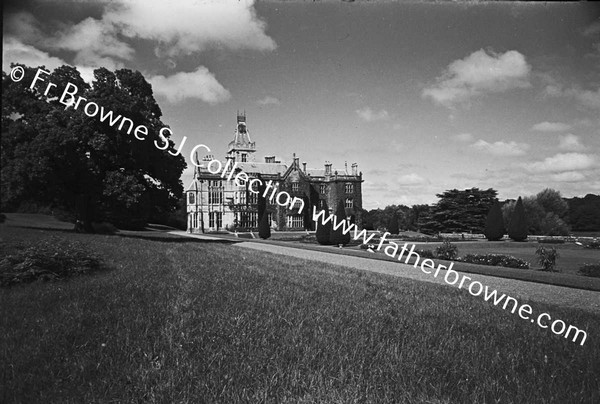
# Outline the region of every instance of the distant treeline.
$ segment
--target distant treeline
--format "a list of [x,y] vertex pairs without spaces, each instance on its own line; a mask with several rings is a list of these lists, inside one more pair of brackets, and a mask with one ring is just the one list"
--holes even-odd
[[[493,189],[481,190],[476,188],[461,190],[449,190],[437,195],[439,200],[436,204],[426,205],[390,205],[382,209],[364,210],[362,215],[364,229],[396,229],[422,232],[429,234],[452,232],[482,233],[489,210],[496,199],[498,193]],[[563,235],[573,231],[589,232],[600,231],[600,195],[589,194],[584,197],[562,198],[559,192],[551,189],[545,189],[537,194],[523,197],[523,202],[529,226],[529,234],[550,235]],[[515,200],[500,201],[506,227],[515,204]]]

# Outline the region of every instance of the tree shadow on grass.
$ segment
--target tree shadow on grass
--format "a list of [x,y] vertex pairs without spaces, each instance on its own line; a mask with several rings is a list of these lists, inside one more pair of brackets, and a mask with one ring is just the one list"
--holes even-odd
[[173,236],[159,235],[155,236],[138,234],[114,234],[117,236],[128,238],[142,239],[144,240],[165,242],[176,243],[187,243],[228,244],[234,244],[244,241],[228,240],[224,239],[212,240],[195,238],[187,237]]

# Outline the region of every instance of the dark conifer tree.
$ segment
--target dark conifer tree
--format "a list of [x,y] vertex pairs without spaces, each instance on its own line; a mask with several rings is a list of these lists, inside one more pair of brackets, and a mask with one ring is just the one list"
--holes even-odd
[[399,227],[398,218],[396,214],[393,214],[388,224],[388,232],[391,234],[399,234]]
[[485,228],[484,233],[486,237],[489,241],[497,241],[502,239],[504,235],[505,230],[500,202],[496,200],[490,209],[487,216]]
[[[315,222],[316,228],[316,238],[318,243],[322,245],[330,245],[330,234],[332,227],[331,220],[325,224],[323,224],[319,221]],[[323,201],[323,205],[321,210],[324,210],[326,218],[329,214],[328,207],[326,201]]]
[[271,234],[270,228],[268,220],[268,212],[265,210],[262,215],[260,219],[259,226],[259,237],[262,239],[266,239],[270,238]]
[[508,234],[511,239],[515,241],[523,241],[527,239],[528,231],[528,226],[523,205],[522,199],[520,196],[517,201],[508,226]]
[[[334,245],[345,245],[349,243],[351,237],[349,232],[345,234],[343,233],[344,225],[340,225],[335,231],[332,226],[330,239],[330,243]],[[346,215],[343,198],[338,203],[335,215],[338,224],[345,220],[346,220]],[[345,226],[346,228],[350,225],[348,221],[348,225]]]

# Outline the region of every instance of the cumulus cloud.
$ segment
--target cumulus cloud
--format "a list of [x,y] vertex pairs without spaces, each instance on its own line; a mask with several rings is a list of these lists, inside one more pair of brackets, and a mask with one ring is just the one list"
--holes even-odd
[[564,172],[550,175],[550,178],[555,181],[560,182],[575,182],[582,181],[586,179],[586,177],[583,173],[575,171],[567,171],[569,172]]
[[424,89],[422,95],[431,99],[444,106],[451,107],[458,103],[463,103],[481,94],[502,92],[513,89],[530,87],[529,76],[531,69],[530,65],[526,62],[525,56],[514,50],[499,54],[481,49],[462,59],[456,60],[449,65],[441,77],[437,79],[436,84]]
[[110,7],[103,17],[103,22],[117,26],[121,33],[127,37],[153,40],[158,42],[157,52],[171,56],[183,54],[190,54],[211,48],[237,50],[242,49],[251,49],[263,51],[269,51],[276,48],[276,43],[265,33],[266,23],[259,19],[254,8],[254,1],[224,0],[207,0],[200,2],[180,2],[175,8],[171,2],[160,0],[150,0],[142,2],[121,1]]
[[553,122],[543,121],[545,122],[538,123],[534,125],[531,129],[533,130],[545,132],[557,132],[569,130],[571,126],[567,124],[559,122]]
[[95,68],[101,66],[111,69],[122,67],[123,62],[130,60],[134,57],[135,51],[127,41],[136,38],[155,42],[156,55],[172,57],[200,52],[210,48],[231,50],[248,49],[267,51],[277,48],[275,42],[265,33],[266,25],[257,15],[254,8],[254,1],[224,0],[207,0],[195,2],[183,2],[174,7],[173,3],[160,0],[148,0],[143,2],[124,0],[117,0],[110,2],[102,2],[103,10],[100,18],[89,17],[75,23],[47,21],[42,23],[29,13],[24,12],[6,15],[6,32],[18,38],[24,43],[41,51],[68,51],[74,53],[73,64]]
[[468,133],[460,133],[462,134],[457,134],[452,136],[452,139],[459,142],[470,142],[474,140],[474,138],[472,134]]
[[559,138],[559,147],[561,150],[572,151],[579,151],[585,148],[583,144],[580,141],[579,137],[573,134],[569,133],[570,134],[560,135]]
[[507,142],[501,141],[490,143],[481,139],[471,145],[472,148],[497,156],[519,156],[524,155],[530,146],[527,144],[514,142],[514,141]]
[[185,99],[194,98],[213,104],[225,101],[230,98],[230,92],[219,83],[211,72],[205,66],[199,66],[194,72],[180,72],[167,77],[160,75],[151,77],[148,81],[152,84],[154,93],[165,97],[168,101],[173,103],[181,101]]
[[364,107],[366,108],[359,109],[355,111],[358,116],[363,120],[367,122],[381,121],[389,119],[389,115],[387,111],[383,109],[379,111],[375,111],[368,107]]
[[596,89],[584,89],[578,86],[573,86],[569,87],[555,81],[545,86],[544,91],[544,95],[552,97],[562,97],[572,99],[584,107],[594,110],[600,110],[600,86]]
[[267,96],[257,101],[258,104],[261,105],[278,105],[280,104],[280,100],[277,98],[273,96]]
[[408,174],[402,175],[396,178],[396,183],[403,186],[420,185],[426,183],[426,180],[417,174],[415,173],[412,173]]
[[3,48],[2,69],[6,72],[10,72],[10,63],[20,63],[28,66],[35,67],[43,65],[47,68],[52,70],[60,66],[67,64],[65,61],[59,58],[51,56],[47,53],[39,50],[34,47],[24,44],[15,38],[8,37],[3,40]]
[[524,167],[529,171],[535,173],[545,173],[574,171],[591,169],[597,166],[597,157],[593,155],[571,152],[573,153],[559,153],[554,156],[545,158],[544,160],[527,164]]

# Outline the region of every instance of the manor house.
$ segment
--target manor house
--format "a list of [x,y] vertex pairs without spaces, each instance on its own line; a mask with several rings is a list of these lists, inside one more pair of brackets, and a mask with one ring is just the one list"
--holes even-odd
[[[346,213],[360,225],[362,205],[362,172],[358,172],[358,165],[354,162],[349,173],[347,163],[343,170],[335,170],[330,162],[325,162],[324,167],[319,169],[309,169],[304,161],[300,167],[299,158],[294,154],[290,163],[281,163],[274,155],[265,156],[263,161],[256,161],[256,143],[251,140],[246,121],[246,115],[238,113],[233,140],[229,143],[223,166],[234,166],[247,174],[251,178],[259,178],[263,182],[271,181],[281,191],[286,191],[297,203],[284,207],[272,200],[267,202],[267,210],[270,227],[276,230],[314,230],[312,219],[313,206],[321,208],[327,203],[330,212],[334,212],[341,199],[346,209]],[[206,156],[196,167],[193,180],[186,190],[188,221],[188,232],[199,233],[222,230],[233,231],[243,231],[256,230],[258,226],[258,194],[249,191],[249,182],[242,186],[237,186],[233,178],[229,179],[225,176],[211,173],[208,169],[208,162],[213,160],[213,156]]]

